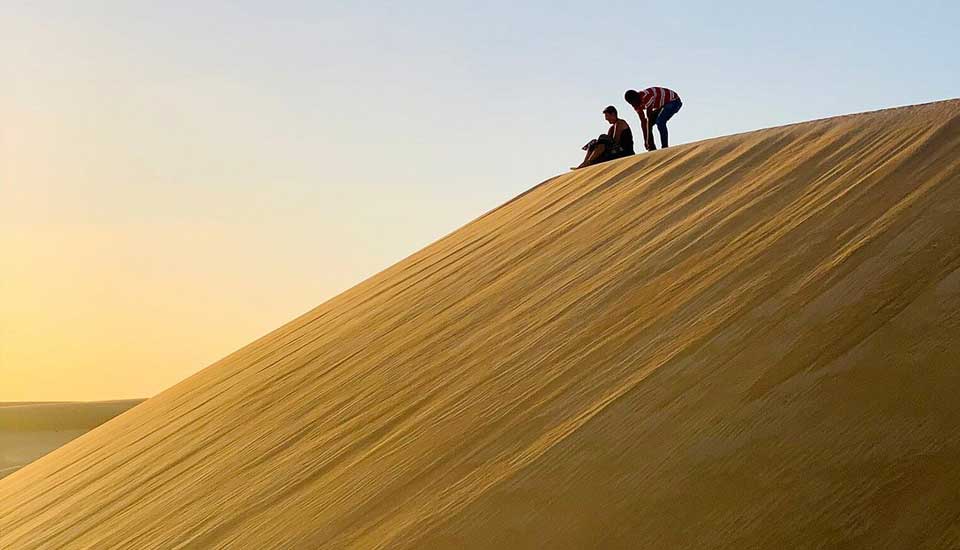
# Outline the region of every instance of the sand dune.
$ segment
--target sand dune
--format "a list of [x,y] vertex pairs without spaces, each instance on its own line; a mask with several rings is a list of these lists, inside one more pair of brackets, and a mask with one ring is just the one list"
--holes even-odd
[[0,482],[0,548],[960,548],[960,212],[960,100],[793,125],[689,144],[553,178],[114,420]]
[[0,403],[0,478],[6,477],[27,464],[95,428],[141,402],[143,400],[123,400],[100,402],[46,402]]

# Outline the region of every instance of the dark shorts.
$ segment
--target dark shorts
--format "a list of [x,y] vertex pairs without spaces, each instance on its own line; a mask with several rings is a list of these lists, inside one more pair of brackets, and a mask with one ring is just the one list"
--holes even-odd
[[581,148],[586,151],[590,151],[598,144],[604,144],[608,149],[614,145],[613,139],[607,134],[601,134],[598,138],[592,140]]
[[626,150],[620,147],[617,147],[613,139],[607,134],[602,134],[596,139],[592,140],[582,147],[583,150],[592,151],[598,144],[604,144],[604,152],[593,163],[599,163],[621,158],[635,154],[632,150]]

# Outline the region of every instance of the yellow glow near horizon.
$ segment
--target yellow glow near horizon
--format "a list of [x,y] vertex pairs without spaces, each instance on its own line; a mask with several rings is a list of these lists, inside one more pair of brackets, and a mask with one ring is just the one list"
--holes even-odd
[[[271,96],[262,97],[210,76],[188,80],[154,75],[153,86],[140,82],[120,54],[101,61],[102,83],[80,65],[31,64],[9,98],[0,97],[0,320],[0,401],[91,400],[150,397],[408,254],[493,204],[461,200],[462,210],[441,203],[428,188],[412,186],[422,174],[394,169],[393,162],[410,156],[399,146],[380,151],[377,166],[357,167],[355,146],[342,156],[323,140],[344,130],[333,122],[315,130],[312,142],[296,132],[297,114]],[[63,54],[49,41],[28,51],[30,55],[54,59]],[[114,81],[124,83],[125,96],[108,98],[102,94]],[[413,205],[432,215],[415,217]],[[382,182],[373,194],[369,187]]]
[[[148,229],[134,226],[125,234],[79,226],[48,227],[3,242],[5,254],[18,260],[15,265],[5,266],[2,290],[2,340],[0,344],[0,401],[67,400],[90,400],[149,397],[312,306],[290,288],[309,288],[307,280],[290,281],[288,286],[269,283],[255,268],[242,271],[249,258],[230,235],[213,227],[183,227],[180,236],[150,234]],[[261,277],[262,285],[253,284],[254,277]],[[322,298],[318,289],[314,302]]]

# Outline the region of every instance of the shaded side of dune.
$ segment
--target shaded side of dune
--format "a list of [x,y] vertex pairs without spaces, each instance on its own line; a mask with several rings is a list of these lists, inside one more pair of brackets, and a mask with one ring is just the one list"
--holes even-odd
[[44,402],[0,403],[0,480],[26,465],[99,426],[143,401],[141,400],[120,400],[100,402]]
[[797,124],[672,148],[557,176],[1,482],[0,547],[197,548],[749,548],[753,547],[944,548],[960,546],[960,373],[960,100]]

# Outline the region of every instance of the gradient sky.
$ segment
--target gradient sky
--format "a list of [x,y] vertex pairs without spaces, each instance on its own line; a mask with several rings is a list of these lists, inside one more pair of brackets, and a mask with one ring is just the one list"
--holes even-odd
[[0,359],[0,401],[107,399],[150,396],[582,159],[581,144],[605,129],[600,109],[612,102],[637,126],[622,99],[623,89],[665,84],[681,93],[685,107],[670,124],[675,144],[833,115],[960,96],[960,5],[956,2],[765,2],[485,2],[445,1],[255,2],[4,2],[0,7]]

